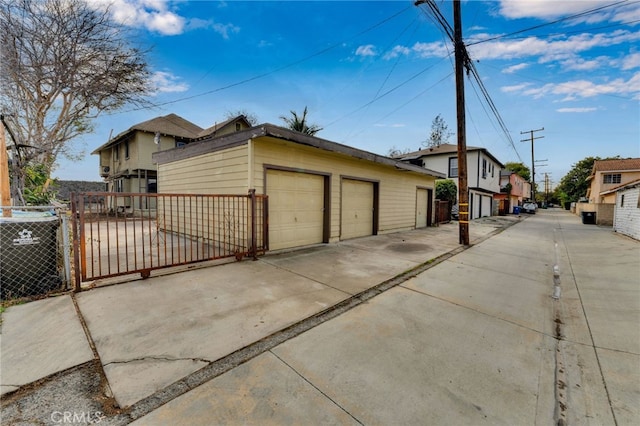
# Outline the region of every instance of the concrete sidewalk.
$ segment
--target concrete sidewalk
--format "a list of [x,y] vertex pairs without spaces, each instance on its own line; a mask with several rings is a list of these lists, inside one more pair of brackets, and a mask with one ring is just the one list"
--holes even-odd
[[[126,409],[121,416],[103,418],[101,424],[220,424],[553,424],[562,419],[572,424],[640,424],[640,282],[640,243],[594,225],[582,225],[576,216],[554,208],[526,218],[493,218],[471,223],[472,241],[481,242],[464,251],[457,245],[457,225],[379,236],[264,257],[257,262],[241,262],[92,290],[75,297],[116,401]],[[13,331],[27,305],[40,306],[43,318],[51,299],[10,308],[3,314],[2,347],[2,384],[21,386],[18,381],[48,346],[35,347],[26,359],[15,357],[25,345]],[[309,328],[293,338],[268,341],[303,319],[349,301],[358,293],[452,250],[455,254],[396,286]],[[503,225],[505,220],[522,222],[484,240]],[[74,337],[69,346],[85,347],[87,341]],[[227,369],[219,361],[236,356]],[[5,381],[4,373],[11,371],[13,382]],[[257,348],[250,354],[242,352],[248,347]],[[72,318],[64,326],[76,326]]]

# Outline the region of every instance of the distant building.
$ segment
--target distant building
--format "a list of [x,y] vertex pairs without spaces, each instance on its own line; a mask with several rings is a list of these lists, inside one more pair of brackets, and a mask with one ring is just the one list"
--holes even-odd
[[522,206],[525,200],[529,198],[531,193],[531,183],[526,180],[516,173],[510,170],[501,170],[500,175],[500,194],[495,194],[494,200],[500,204],[501,211],[507,212],[512,211],[514,206]]
[[[469,193],[469,210],[471,219],[497,214],[497,203],[493,201],[495,195],[500,193],[500,172],[505,166],[498,160],[485,148],[467,146],[467,177]],[[400,160],[445,174],[447,178],[452,179],[458,186],[458,168],[457,145],[451,144],[441,144],[441,145],[398,156]]]

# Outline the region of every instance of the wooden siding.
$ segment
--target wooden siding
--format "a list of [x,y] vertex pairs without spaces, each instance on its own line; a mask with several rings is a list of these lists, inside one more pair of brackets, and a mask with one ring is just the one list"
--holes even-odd
[[330,241],[338,241],[340,234],[340,217],[341,205],[340,182],[342,177],[379,181],[379,212],[378,233],[382,233],[415,228],[416,187],[434,188],[436,178],[408,171],[401,171],[393,167],[353,158],[346,155],[330,152],[270,137],[266,137],[253,140],[253,163],[255,190],[259,193],[264,193],[264,175],[265,165],[280,166],[330,174]]
[[248,149],[245,145],[225,150],[207,154],[192,158],[159,165],[158,192],[165,193],[214,194],[247,194],[249,189],[248,180]]

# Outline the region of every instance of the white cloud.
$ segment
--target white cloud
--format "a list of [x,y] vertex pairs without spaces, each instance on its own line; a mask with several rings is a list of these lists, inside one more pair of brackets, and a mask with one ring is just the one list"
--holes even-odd
[[[588,1],[580,0],[500,0],[500,14],[508,19],[535,18],[544,20],[573,15],[614,4],[611,0],[592,0]],[[581,23],[620,22],[630,22],[640,20],[640,9],[634,2],[623,3],[619,2],[612,7],[606,7],[600,10],[566,21],[565,25],[573,25]]]
[[134,27],[143,27],[151,31],[166,35],[174,35],[183,33],[186,20],[182,17],[170,10],[165,0],[87,0],[87,3],[94,8],[102,10],[108,9],[115,21],[123,25]]
[[211,27],[225,39],[229,39],[229,33],[238,33],[240,30],[240,28],[232,24],[226,24],[214,23]]
[[161,71],[156,71],[151,77],[151,82],[154,91],[156,95],[162,93],[173,93],[184,92],[188,90],[189,88],[188,84],[178,81],[181,79],[169,72]]
[[139,27],[165,35],[178,35],[187,30],[210,28],[227,40],[232,33],[238,33],[240,28],[230,23],[224,24],[218,23],[211,19],[204,19],[196,18],[186,19],[170,8],[168,0],[86,0],[89,5],[99,10],[109,10],[114,20],[119,23],[131,27]]
[[581,0],[566,0],[562,1],[554,0],[537,0],[533,1],[513,0],[500,0],[500,13],[504,16],[511,19],[526,18],[550,18],[575,14],[612,3],[608,0],[592,0],[588,2]]
[[610,58],[605,56],[601,56],[591,60],[586,60],[582,58],[576,57],[562,61],[561,63],[563,70],[572,70],[587,71],[597,69],[610,62]]
[[434,57],[444,57],[449,56],[450,52],[445,45],[441,42],[432,42],[426,43],[418,42],[410,49],[414,52],[421,58]]
[[392,49],[384,55],[383,59],[387,60],[395,58],[399,56],[406,56],[410,54],[411,50],[408,48],[404,46],[397,45]]
[[623,58],[622,63],[622,69],[625,70],[629,70],[635,68],[639,68],[640,66],[640,53],[635,53]]
[[564,113],[584,113],[596,111],[599,108],[593,107],[575,107],[573,108],[560,108],[556,110],[557,112]]
[[496,40],[470,46],[469,49],[474,59],[510,59],[536,56],[540,56],[540,63],[549,62],[563,58],[567,59],[580,52],[584,52],[594,48],[606,47],[640,40],[640,32],[632,32],[625,30],[618,30],[607,34],[601,33],[597,34],[585,33],[563,38],[559,38],[548,40],[538,38],[534,36],[519,40]]
[[502,73],[509,74],[511,74],[528,67],[530,65],[526,63],[521,63],[506,68],[502,70]]
[[371,56],[376,56],[377,54],[375,48],[375,46],[371,44],[367,44],[369,45],[363,45],[358,47],[355,52],[356,56],[360,56],[364,57]]
[[230,23],[226,24],[221,24],[214,21],[210,19],[209,20],[205,20],[198,18],[192,18],[188,20],[186,25],[186,29],[190,30],[199,29],[212,29],[219,34],[225,39],[229,39],[230,33],[238,33],[240,30],[240,28]]
[[501,87],[501,91],[505,93],[519,92],[531,86],[531,83],[523,83],[523,84],[508,86]]
[[563,101],[569,101],[581,98],[588,98],[600,95],[620,95],[624,96],[631,95],[633,99],[640,99],[640,72],[638,72],[628,80],[620,78],[600,84],[585,80],[578,80],[559,83],[549,83],[537,88],[532,88],[524,91],[523,94],[536,98],[540,98],[547,95],[557,95],[564,96]]

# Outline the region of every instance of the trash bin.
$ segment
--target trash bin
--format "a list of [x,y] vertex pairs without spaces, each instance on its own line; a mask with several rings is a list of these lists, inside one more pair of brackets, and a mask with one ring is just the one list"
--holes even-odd
[[521,207],[519,206],[514,206],[513,209],[513,214],[518,215],[519,215],[521,211]]
[[582,223],[585,224],[596,224],[596,212],[587,212],[583,211],[581,214],[582,218]]
[[570,210],[571,208],[571,203],[572,202],[568,201],[564,203],[564,206],[565,210]]
[[56,217],[15,217],[13,218],[0,218],[0,299],[5,300],[43,294],[60,287],[61,280],[57,267],[57,232],[60,220]]

